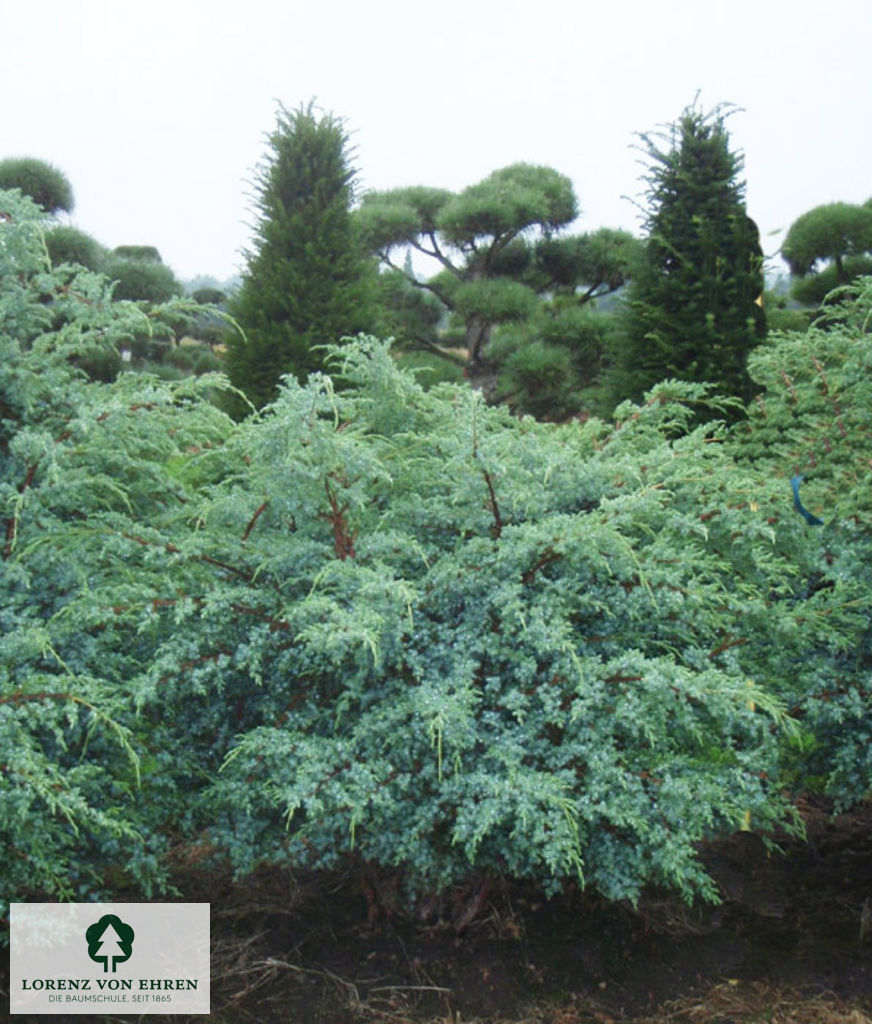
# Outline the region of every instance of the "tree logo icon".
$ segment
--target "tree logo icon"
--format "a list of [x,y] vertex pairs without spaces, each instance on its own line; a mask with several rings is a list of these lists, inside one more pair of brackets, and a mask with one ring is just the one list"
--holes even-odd
[[103,964],[104,972],[115,972],[117,963],[126,961],[131,956],[134,937],[134,930],[114,914],[106,914],[88,928],[85,935],[88,946],[88,955],[94,961]]

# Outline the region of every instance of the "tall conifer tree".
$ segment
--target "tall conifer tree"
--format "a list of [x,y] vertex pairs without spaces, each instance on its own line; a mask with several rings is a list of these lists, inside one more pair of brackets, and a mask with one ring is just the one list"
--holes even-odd
[[291,112],[280,106],[275,130],[269,135],[269,153],[256,173],[255,196],[259,212],[253,249],[246,253],[247,265],[240,291],[230,309],[245,335],[231,339],[228,359],[231,379],[259,406],[274,398],[280,377],[290,372],[302,377],[323,367],[324,352],[318,346],[338,343],[342,337],[373,328],[375,264],[359,247],[350,216],[354,193],[355,169],[351,166],[346,129],[331,113],[318,117],[312,102]]
[[637,397],[660,379],[673,378],[714,383],[721,394],[737,396],[746,401],[751,397],[751,382],[746,369],[747,355],[765,337],[765,319],[758,301],[763,291],[763,259],[757,229],[745,209],[745,183],[739,179],[744,158],[730,149],[722,106],[707,114],[692,106],[661,135],[641,135],[651,165],[644,179],[647,185],[646,245],[630,289],[626,333],[616,372],[616,397]]

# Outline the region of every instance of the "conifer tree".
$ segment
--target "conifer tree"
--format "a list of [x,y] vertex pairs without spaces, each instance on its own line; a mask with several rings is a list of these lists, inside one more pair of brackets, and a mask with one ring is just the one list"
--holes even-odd
[[46,248],[53,268],[65,263],[76,264],[93,271],[100,269],[106,254],[104,247],[91,235],[71,225],[65,224],[57,224],[46,230],[44,236]]
[[617,366],[615,397],[638,397],[660,379],[675,378],[715,384],[722,394],[737,396],[746,401],[751,397],[751,382],[746,369],[747,355],[765,336],[765,317],[758,301],[763,291],[762,251],[756,226],[745,211],[745,183],[739,179],[744,159],[730,149],[723,106],[705,114],[693,105],[662,134],[640,136],[651,164],[646,175],[648,210],[646,220],[647,242],[631,285],[625,335]]
[[53,165],[39,159],[27,157],[0,159],[0,189],[20,189],[23,194],[29,197],[46,213],[52,215],[61,211],[69,213],[74,209],[74,198],[72,186],[64,173]]
[[[502,168],[457,193],[438,188],[415,186],[366,194],[355,217],[367,246],[393,274],[388,278],[383,298],[392,332],[402,342],[455,362],[458,350],[466,350],[466,375],[483,385],[500,361],[490,344],[498,326],[526,324],[541,308],[544,297],[558,295],[579,307],[624,285],[635,242],[628,233],[605,228],[578,236],[559,235],[578,215],[578,205],[571,180],[551,167],[518,163]],[[413,251],[439,264],[440,271],[426,280],[398,262],[398,256]],[[415,301],[411,288],[427,296]],[[405,277],[408,287],[403,288],[398,274]]]
[[229,367],[232,380],[259,406],[274,398],[281,375],[292,373],[302,376],[323,366],[323,346],[373,327],[375,264],[361,253],[349,215],[354,195],[355,169],[351,166],[347,133],[342,122],[329,113],[319,117],[312,102],[291,112],[280,106],[275,129],[269,136],[269,154],[259,168],[255,181],[255,195],[259,213],[253,249],[246,253],[247,269],[231,311],[245,334],[230,342]]
[[788,264],[793,278],[792,295],[801,302],[819,305],[830,291],[872,271],[872,199],[861,206],[840,202],[818,206],[801,215],[790,227],[782,247],[782,253]]

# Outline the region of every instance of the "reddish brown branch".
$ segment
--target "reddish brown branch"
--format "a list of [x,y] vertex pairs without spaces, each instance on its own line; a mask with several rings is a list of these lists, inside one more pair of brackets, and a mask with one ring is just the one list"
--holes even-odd
[[269,503],[269,499],[266,499],[255,512],[248,524],[243,535],[242,540],[243,545],[246,542],[254,527],[258,519],[265,510]]
[[823,367],[819,360],[814,356],[812,356],[811,360],[815,368],[822,383],[824,394],[829,394],[829,387],[827,378]]
[[[196,560],[218,567],[250,583],[254,580],[251,573],[207,555],[201,554],[192,557]],[[183,554],[182,550],[169,542],[152,541],[123,531],[121,537],[143,546],[162,546],[166,552],[173,554]]]
[[749,642],[749,639],[740,637],[738,638],[729,637],[707,655],[710,660],[730,649],[741,646]]
[[351,529],[347,518],[348,504],[341,505],[335,492],[331,487],[329,478],[325,478],[325,489],[330,510],[325,517],[332,524],[334,543],[334,549],[337,559],[344,560],[355,557],[355,551],[354,544],[358,533]]
[[528,584],[532,583],[539,571],[549,564],[559,559],[562,556],[550,546],[548,546],[533,565],[521,575],[523,583]]
[[[210,662],[216,662],[222,656],[232,657],[232,652],[226,648],[222,648],[217,651],[201,655],[197,658],[187,660],[179,665],[179,672],[184,672],[203,664]],[[158,685],[162,685],[170,679],[173,673],[168,673],[159,680]]]
[[791,379],[783,369],[779,371],[782,379],[790,394],[794,404],[797,404],[797,395]]
[[27,702],[50,699],[57,700],[77,700],[72,694],[49,692],[44,691],[35,693],[23,693],[19,691],[0,697],[0,704],[22,704]]
[[252,607],[236,603],[232,605],[233,610],[240,613],[250,615],[264,620],[269,623],[271,631],[286,631],[292,629],[291,624],[284,620],[275,618],[260,610]]
[[489,499],[488,506],[494,521],[491,530],[491,535],[494,540],[498,540],[501,535],[503,527],[503,523],[491,476],[487,469],[483,469],[482,472],[485,480],[489,495]]
[[459,933],[465,930],[479,916],[486,906],[491,889],[492,881],[488,875],[479,885],[471,898],[453,920],[454,930]]

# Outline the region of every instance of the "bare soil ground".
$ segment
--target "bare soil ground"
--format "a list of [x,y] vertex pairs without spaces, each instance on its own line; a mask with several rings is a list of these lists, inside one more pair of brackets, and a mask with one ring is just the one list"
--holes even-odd
[[[804,805],[808,840],[784,842],[781,853],[768,851],[757,837],[743,833],[703,853],[724,895],[721,906],[690,909],[667,895],[648,894],[638,907],[617,906],[576,891],[546,902],[532,888],[501,883],[457,893],[423,923],[404,913],[388,883],[354,869],[340,877],[299,880],[272,872],[242,886],[192,872],[186,879],[185,897],[212,902],[214,1022],[273,1024],[641,1024],[872,1024],[872,806],[870,802],[841,817],[831,817],[823,806]],[[69,1023],[137,1019],[76,1016]]]

